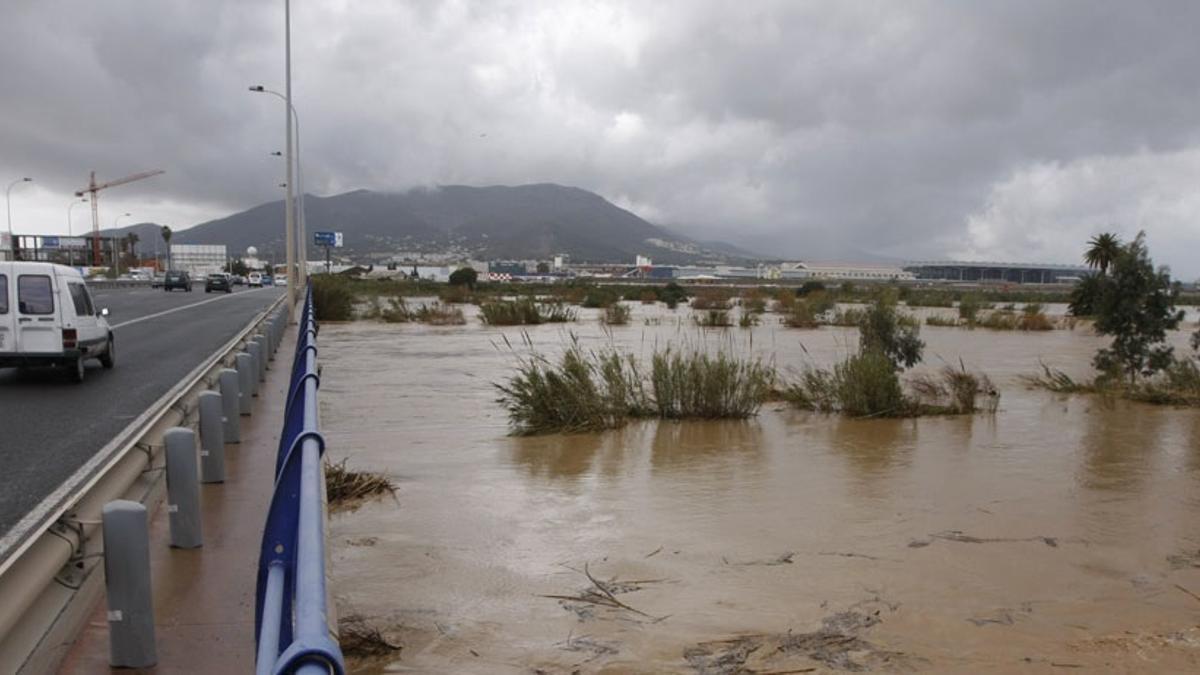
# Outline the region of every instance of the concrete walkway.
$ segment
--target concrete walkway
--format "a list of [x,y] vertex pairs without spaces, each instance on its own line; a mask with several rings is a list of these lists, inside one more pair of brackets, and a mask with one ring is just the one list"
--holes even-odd
[[295,331],[289,328],[261,386],[250,417],[241,417],[241,444],[226,445],[226,483],[201,485],[204,547],[190,550],[170,548],[167,512],[161,503],[152,510],[150,526],[151,570],[154,597],[158,666],[148,670],[110,669],[108,665],[108,627],[103,600],[95,610],[58,671],[65,674],[124,673],[250,673],[254,666],[254,613],[257,558],[272,487],[275,460],[282,424],[291,360],[295,345]]

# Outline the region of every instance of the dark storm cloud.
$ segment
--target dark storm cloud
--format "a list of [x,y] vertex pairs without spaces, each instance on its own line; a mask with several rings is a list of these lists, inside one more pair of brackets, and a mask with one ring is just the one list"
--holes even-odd
[[[654,220],[699,238],[722,238],[793,256],[989,257],[1074,260],[1082,239],[1111,223],[1127,234],[1145,227],[1160,258],[1189,275],[1200,270],[1183,252],[1199,244],[1195,170],[1200,164],[1197,123],[1200,5],[1188,2],[725,2],[698,0],[651,2],[294,2],[295,99],[301,116],[307,186],[318,194],[356,188],[392,189],[451,182],[482,184],[552,181],[589,188]],[[156,203],[141,210],[209,217],[278,197],[279,166],[266,155],[282,144],[280,103],[245,91],[251,82],[282,87],[281,2],[21,2],[9,9],[0,33],[4,105],[0,115],[0,177],[36,174],[40,191],[27,196],[24,213],[60,214],[67,191],[79,187],[92,167],[108,177],[161,166],[168,175],[112,193],[121,205],[141,199]]]

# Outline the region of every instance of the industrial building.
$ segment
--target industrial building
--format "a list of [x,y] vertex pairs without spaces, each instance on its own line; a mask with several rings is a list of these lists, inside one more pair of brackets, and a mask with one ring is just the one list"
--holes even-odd
[[934,262],[916,262],[905,264],[904,269],[911,273],[919,280],[953,281],[986,283],[1041,284],[1072,283],[1092,272],[1088,267],[1077,265],[1034,263],[984,262],[958,261],[938,261]]

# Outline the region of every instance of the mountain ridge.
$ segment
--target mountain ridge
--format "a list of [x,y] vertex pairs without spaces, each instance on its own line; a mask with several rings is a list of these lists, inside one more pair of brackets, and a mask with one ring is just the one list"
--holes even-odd
[[[436,254],[488,260],[541,259],[564,253],[575,262],[632,263],[639,254],[668,265],[755,259],[755,254],[722,242],[697,242],[653,224],[585,189],[548,183],[513,186],[486,186],[446,185],[398,191],[355,190],[325,197],[305,195],[310,259],[322,252],[311,244],[312,232],[329,230],[344,232],[344,254],[362,262]],[[284,200],[275,200],[173,233],[172,244],[226,244],[233,256],[254,245],[262,257],[282,257]],[[153,252],[155,224],[143,223],[101,233],[108,236],[137,232],[139,252]]]

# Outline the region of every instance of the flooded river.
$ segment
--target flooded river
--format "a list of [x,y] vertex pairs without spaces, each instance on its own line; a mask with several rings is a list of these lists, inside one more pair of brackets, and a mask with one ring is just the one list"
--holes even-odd
[[[804,412],[772,403],[747,422],[639,422],[609,433],[513,438],[492,384],[510,375],[515,361],[502,336],[520,346],[522,330],[481,327],[468,306],[469,325],[457,327],[361,323],[325,325],[321,332],[323,422],[332,460],[393,476],[398,498],[369,503],[332,518],[333,576],[339,614],[362,616],[404,649],[367,672],[492,673],[768,673],[853,670],[952,672],[1200,672],[1200,412],[1027,390],[1017,377],[1037,372],[1039,360],[1082,376],[1100,340],[1085,329],[1026,333],[923,327],[927,369],[960,362],[989,375],[1002,394],[998,413],[971,417],[855,420]],[[613,343],[647,358],[656,344],[732,345],[769,357],[785,373],[808,364],[827,365],[856,346],[854,329],[794,330],[775,325],[702,333],[661,306],[637,306],[631,325],[606,331],[588,309],[576,324],[525,328],[538,349],[557,354],[572,331],[586,346]]]

